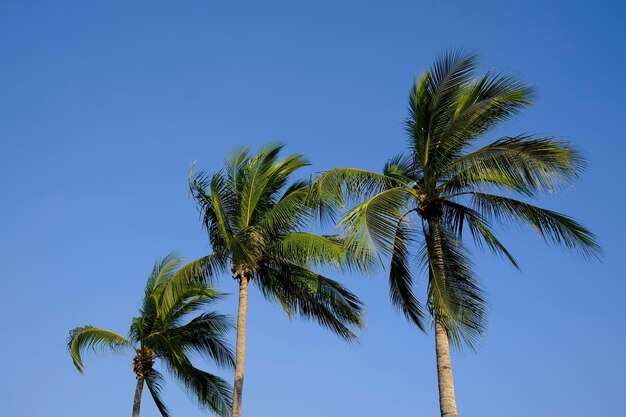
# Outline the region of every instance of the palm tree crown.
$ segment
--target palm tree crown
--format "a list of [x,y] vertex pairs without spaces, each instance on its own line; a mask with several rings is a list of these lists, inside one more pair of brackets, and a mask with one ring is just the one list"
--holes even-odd
[[283,145],[273,144],[262,149],[254,156],[247,149],[234,153],[227,162],[225,169],[210,175],[204,172],[190,173],[189,183],[191,192],[199,207],[204,225],[208,232],[213,253],[194,262],[198,274],[211,278],[230,269],[233,278],[239,282],[239,299],[237,329],[235,379],[233,401],[233,417],[241,417],[245,351],[248,283],[256,284],[266,299],[279,303],[289,316],[298,315],[314,320],[347,340],[355,340],[357,336],[352,329],[362,327],[363,306],[359,299],[339,283],[313,270],[317,266],[328,265],[347,269],[367,267],[367,256],[355,257],[354,246],[347,244],[346,240],[333,235],[320,235],[304,231],[313,219],[317,207],[308,183],[304,181],[289,182],[290,176],[308,164],[300,154],[278,159]]
[[[408,151],[389,160],[381,173],[349,168],[338,168],[322,174],[317,180],[317,187],[324,200],[335,202],[331,209],[342,209],[350,202],[357,204],[347,212],[341,223],[359,251],[373,251],[390,259],[390,300],[414,323],[424,330],[424,311],[415,294],[411,261],[416,256],[429,275],[426,303],[429,314],[454,345],[460,346],[464,340],[470,347],[484,331],[485,303],[462,238],[467,229],[476,243],[504,256],[517,267],[516,261],[494,234],[490,221],[494,219],[528,224],[546,240],[580,251],[583,255],[594,256],[599,249],[593,234],[571,218],[511,197],[516,194],[529,198],[560,187],[576,179],[584,161],[569,143],[557,139],[520,135],[501,138],[483,147],[475,148],[477,140],[532,103],[533,89],[512,76],[491,71],[476,79],[477,57],[463,52],[453,52],[444,55],[416,81],[410,93],[406,124]],[[441,414],[456,415],[456,407],[447,411]]]
[[233,154],[227,162],[225,170],[209,175],[204,172],[190,173],[190,189],[199,207],[204,225],[208,232],[213,253],[194,262],[195,266],[208,277],[230,270],[234,279],[246,277],[258,286],[265,297],[272,301],[278,301],[289,315],[298,314],[313,319],[349,341],[357,337],[350,327],[361,327],[363,308],[359,299],[337,282],[313,271],[311,267],[327,265],[350,269],[366,265],[354,256],[353,247],[346,244],[346,240],[334,235],[319,235],[304,231],[314,218],[315,209],[307,181],[298,181],[288,184],[289,177],[298,169],[308,165],[301,155],[292,155],[282,160],[277,159],[283,145],[273,144],[262,149],[255,155],[251,155],[247,149]]
[[195,284],[190,278],[191,270],[186,267],[179,268],[182,260],[171,255],[156,263],[147,283],[140,314],[132,320],[128,338],[113,332],[90,326],[77,327],[70,332],[68,347],[75,366],[79,372],[84,373],[82,354],[86,349],[119,351],[123,349],[134,350],[133,366],[138,382],[133,415],[138,415],[142,388],[145,383],[158,409],[164,417],[170,415],[161,398],[162,374],[153,367],[158,359],[172,375],[183,384],[191,396],[196,399],[201,407],[210,409],[221,416],[229,415],[231,408],[231,391],[227,383],[220,378],[195,367],[190,360],[189,354],[199,353],[221,366],[234,367],[232,352],[224,338],[231,326],[226,316],[212,312],[196,313],[219,298],[220,294],[207,286]]

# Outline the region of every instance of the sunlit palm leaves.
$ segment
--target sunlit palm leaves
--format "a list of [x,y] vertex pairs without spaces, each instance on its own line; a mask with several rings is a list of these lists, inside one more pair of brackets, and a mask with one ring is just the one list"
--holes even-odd
[[[290,315],[301,315],[314,320],[347,339],[355,339],[356,335],[349,327],[362,327],[362,306],[358,298],[337,283],[309,269],[318,266],[331,266],[347,269],[366,268],[371,262],[371,256],[356,257],[356,246],[337,236],[322,236],[305,231],[315,220],[316,209],[322,204],[311,191],[308,183],[303,181],[289,182],[291,175],[309,163],[300,155],[292,155],[280,160],[279,154],[284,145],[272,144],[253,155],[246,149],[235,153],[227,160],[225,169],[212,174],[190,171],[189,183],[192,194],[197,203],[214,252],[215,263],[224,266],[229,264],[233,272],[242,267],[253,272],[252,280],[268,299],[278,301]],[[207,281],[216,278],[218,267],[205,268]]]
[[409,320],[424,329],[422,308],[415,295],[413,270],[421,263],[429,277],[427,306],[431,314],[444,325],[452,342],[459,347],[461,339],[472,345],[483,331],[485,324],[484,301],[463,242],[466,229],[477,245],[486,247],[517,265],[515,260],[494,233],[490,220],[502,220],[529,225],[548,241],[561,244],[589,256],[596,256],[599,251],[594,235],[573,219],[496,193],[503,192],[531,197],[566,186],[576,179],[583,164],[582,158],[569,143],[557,139],[521,135],[502,138],[478,149],[474,145],[488,132],[533,102],[533,89],[513,76],[492,72],[476,78],[478,63],[476,56],[461,52],[451,52],[440,57],[424,75],[417,79],[410,93],[406,127],[409,138],[409,151],[387,161],[382,174],[351,168],[337,168],[322,174],[316,181],[316,190],[334,214],[356,202],[340,223],[358,253],[374,250],[381,258],[390,259],[390,292],[392,303],[400,309]]
[[234,363],[233,356],[225,337],[231,327],[227,317],[213,312],[197,313],[219,298],[219,293],[198,283],[197,273],[204,273],[208,266],[190,265],[180,268],[181,260],[170,255],[155,264],[147,283],[139,316],[132,320],[128,338],[106,330],[85,326],[73,329],[68,340],[68,347],[75,366],[82,373],[84,369],[82,354],[88,350],[135,351],[137,360],[148,364],[140,372],[157,407],[163,416],[168,416],[168,411],[161,398],[163,377],[151,364],[156,360],[160,361],[165,367],[186,389],[201,407],[209,409],[222,416],[229,416],[232,399],[229,386],[220,378],[196,368],[191,362],[190,355],[198,354],[219,365],[231,368]]

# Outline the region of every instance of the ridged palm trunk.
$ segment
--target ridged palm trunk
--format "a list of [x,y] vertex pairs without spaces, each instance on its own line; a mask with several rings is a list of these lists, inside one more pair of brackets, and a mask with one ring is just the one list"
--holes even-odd
[[240,284],[237,326],[236,349],[235,379],[234,381],[232,417],[241,417],[242,394],[244,378],[244,372],[246,345],[246,324],[248,293],[248,288],[249,280],[246,274],[239,274],[239,280]]
[[133,407],[132,417],[139,417],[140,413],[140,405],[144,382],[144,378],[140,376],[140,377],[137,378],[137,382],[135,394],[134,398]]
[[[448,337],[445,327],[435,313],[434,319],[435,325],[436,355],[438,382],[440,410],[442,417],[457,417],[457,412],[455,395],[454,380],[452,370]],[[434,240],[431,243],[434,250],[434,255],[439,258],[436,262],[440,269],[439,272],[445,281],[445,270],[443,267],[443,255],[441,251],[441,240],[439,220],[439,216],[431,216],[428,220],[430,239]]]
[[436,319],[435,324],[436,352],[438,383],[439,393],[440,411],[442,417],[457,417],[456,401],[455,396],[454,382],[450,357],[450,353],[447,333],[443,325]]

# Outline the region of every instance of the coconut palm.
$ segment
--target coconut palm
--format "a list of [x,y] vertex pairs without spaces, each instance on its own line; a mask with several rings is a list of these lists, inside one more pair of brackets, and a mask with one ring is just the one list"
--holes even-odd
[[190,355],[196,353],[208,358],[221,366],[233,368],[234,364],[233,355],[224,337],[232,326],[226,316],[212,312],[197,313],[220,297],[219,293],[207,286],[199,285],[189,278],[191,271],[185,267],[179,268],[182,260],[171,255],[156,263],[148,280],[139,316],[132,320],[128,337],[89,325],[73,329],[68,340],[68,348],[74,364],[80,373],[84,372],[82,354],[86,349],[135,352],[132,363],[137,382],[134,398],[132,416],[139,417],[142,392],[145,383],[160,413],[165,417],[170,415],[161,397],[163,376],[154,366],[157,360],[181,383],[202,408],[207,408],[222,416],[230,415],[233,394],[227,383],[217,376],[196,368],[190,360]]
[[[517,266],[513,257],[496,237],[490,222],[494,219],[527,224],[548,241],[566,246],[591,256],[599,252],[594,235],[571,218],[515,198],[516,194],[526,198],[564,186],[576,178],[582,163],[580,155],[567,143],[556,139],[521,135],[501,138],[483,147],[474,146],[479,139],[532,102],[533,89],[512,76],[491,71],[476,79],[477,57],[460,51],[442,55],[415,83],[410,93],[406,129],[408,136],[408,151],[387,161],[382,174],[351,168],[338,168],[322,174],[316,182],[325,200],[334,199],[336,211],[351,203],[357,204],[346,213],[340,224],[357,247],[357,251],[374,249],[380,258],[389,259],[389,278],[391,301],[407,318],[421,329],[425,328],[425,314],[429,313],[435,332],[441,416],[457,416],[449,343],[459,347],[466,343],[470,348],[483,333],[485,324],[485,301],[471,264],[462,233],[468,230],[475,243],[502,255]],[[421,265],[429,272],[425,310],[415,295],[414,274]]]
[[315,212],[306,180],[289,183],[291,175],[308,164],[302,155],[291,155],[279,160],[282,145],[271,144],[253,155],[246,149],[236,152],[227,160],[225,169],[210,175],[204,172],[194,173],[192,166],[189,179],[190,190],[199,208],[203,224],[208,233],[213,253],[195,261],[198,274],[213,279],[230,271],[239,288],[236,351],[236,363],[233,399],[233,417],[241,417],[241,411],[246,345],[246,321],[249,284],[255,284],[268,301],[279,303],[289,316],[298,315],[315,320],[349,342],[358,338],[351,328],[361,328],[363,308],[359,299],[339,283],[314,271],[313,267],[325,265],[346,268],[365,266],[366,262],[357,263],[349,246],[341,238],[310,233],[304,230],[314,218]]

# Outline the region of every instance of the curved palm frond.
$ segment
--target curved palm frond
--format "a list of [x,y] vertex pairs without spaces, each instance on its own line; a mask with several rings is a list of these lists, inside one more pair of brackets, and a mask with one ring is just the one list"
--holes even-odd
[[259,222],[259,227],[268,233],[275,234],[288,232],[297,230],[304,227],[310,222],[312,209],[308,203],[310,196],[310,190],[302,183],[296,183],[286,191],[281,199],[272,207],[268,211],[265,215]]
[[390,255],[393,249],[397,225],[408,210],[407,203],[414,191],[409,188],[391,188],[381,192],[351,209],[346,215],[339,225],[347,231],[347,239],[355,245],[357,255],[364,256],[371,252],[376,253],[382,262],[382,255]]
[[160,297],[160,307],[166,311],[169,311],[177,300],[180,300],[182,293],[189,291],[190,288],[202,287],[215,280],[218,273],[224,273],[227,269],[227,262],[225,258],[221,256],[213,254],[199,258],[185,265],[175,272],[163,285],[159,292]]
[[540,191],[549,191],[571,182],[577,178],[578,173],[584,165],[583,158],[569,143],[552,138],[536,138],[525,135],[513,137],[505,137],[475,151],[455,159],[442,169],[444,175],[449,177],[439,189],[447,189],[451,192],[479,187],[492,186],[511,190],[531,196]]
[[472,265],[462,244],[453,233],[435,226],[431,229],[430,225],[424,232],[427,237],[425,246],[422,251],[422,261],[428,265],[429,277],[429,288],[428,293],[429,307],[433,316],[444,325],[451,344],[461,350],[464,344],[473,349],[476,343],[484,333],[486,321],[486,306],[482,291],[475,278]]
[[510,198],[478,192],[471,193],[473,204],[482,214],[506,221],[520,221],[532,227],[544,240],[563,245],[580,253],[585,257],[596,258],[601,254],[601,250],[594,234],[578,222],[570,217],[561,214]]
[[141,339],[141,334],[148,334],[150,330],[149,328],[154,321],[150,319],[156,315],[155,310],[159,304],[158,296],[162,292],[156,290],[162,287],[171,281],[183,260],[182,258],[177,258],[172,252],[164,258],[155,262],[152,272],[147,282],[144,295],[144,298],[141,310],[142,314],[137,324],[141,326],[136,328],[131,325],[131,335],[137,340]]
[[458,141],[466,139],[446,135],[450,122],[456,111],[456,105],[465,85],[469,85],[478,64],[477,56],[461,51],[453,51],[444,54],[437,59],[432,67],[413,86],[409,99],[409,118],[405,121],[410,140],[410,146],[414,153],[415,165],[420,167],[424,172],[426,180],[430,180],[430,170],[435,171],[455,155],[446,151],[464,146]]
[[172,330],[172,336],[181,339],[181,345],[187,349],[191,349],[215,361],[218,365],[229,368],[234,368],[235,363],[233,353],[229,343],[225,340],[225,335],[231,330],[233,326],[228,317],[214,312],[206,312],[194,318],[187,324],[178,328]]
[[159,372],[152,368],[145,376],[145,381],[152,398],[157,408],[163,417],[169,417],[169,411],[162,400],[161,397],[163,382],[163,376]]
[[169,370],[183,386],[189,395],[195,400],[201,408],[209,409],[223,417],[229,417],[232,409],[232,392],[230,386],[221,378],[196,368],[191,363],[186,357],[166,361]]
[[454,111],[443,135],[447,139],[442,145],[446,148],[445,153],[451,155],[458,155],[472,143],[478,137],[497,126],[519,112],[523,108],[531,105],[534,94],[534,89],[521,81],[515,76],[489,71],[483,76],[462,86],[453,107]]
[[280,161],[276,158],[285,145],[279,144],[270,144],[258,152],[255,156],[251,157],[244,170],[246,176],[242,184],[242,192],[238,197],[241,203],[241,227],[248,227],[264,216],[267,211],[276,201],[277,194],[285,185],[290,174],[302,167],[309,165],[302,155],[292,155]]
[[270,251],[278,258],[304,267],[329,265],[345,270],[359,270],[364,271],[371,270],[374,264],[374,260],[370,254],[366,253],[361,257],[357,255],[354,249],[347,240],[336,235],[320,235],[304,232],[292,232],[285,235]]
[[412,157],[406,154],[399,154],[389,159],[385,164],[383,168],[383,173],[386,177],[394,179],[402,183],[408,184],[414,182],[419,178],[421,178],[421,171],[415,168]]
[[411,240],[411,230],[401,221],[397,228],[391,260],[389,279],[390,287],[390,297],[393,305],[404,313],[407,319],[417,325],[422,330],[426,330],[423,323],[424,315],[423,310],[413,291],[413,277],[409,260],[409,244]]
[[95,351],[108,349],[114,352],[119,351],[127,347],[133,347],[130,341],[124,337],[114,332],[87,325],[88,326],[78,327],[70,331],[67,346],[75,366],[80,373],[84,373],[84,366],[81,354],[87,349],[91,349]]
[[353,341],[358,339],[356,335],[348,326],[353,326],[359,328],[363,326],[362,316],[363,312],[363,306],[360,300],[339,283],[298,265],[281,264],[276,266],[268,266],[258,271],[258,276],[254,281],[259,287],[266,298],[279,301],[290,317],[296,314],[312,319],[331,330],[341,337],[349,341]]
[[222,173],[218,172],[210,176],[206,172],[202,171],[194,174],[194,165],[192,165],[189,171],[189,188],[190,192],[197,203],[202,217],[202,222],[209,234],[212,244],[215,249],[222,248],[230,248],[237,223],[239,210],[237,201],[229,190],[232,186]]
[[172,252],[162,259],[155,262],[152,272],[148,280],[148,283],[146,287],[146,293],[152,292],[157,287],[166,281],[170,280],[179,266],[183,261],[183,259],[176,257]]
[[443,220],[453,232],[461,238],[463,234],[464,225],[467,225],[474,241],[480,248],[485,244],[494,253],[502,256],[508,259],[515,268],[519,269],[518,263],[506,248],[496,237],[491,230],[491,225],[476,211],[463,205],[448,200],[443,203]]
[[164,300],[163,290],[159,296],[160,302],[158,308],[158,317],[159,321],[164,328],[171,326],[178,326],[180,322],[187,315],[193,313],[202,308],[222,298],[223,294],[211,288],[201,285],[189,285],[185,288],[178,288],[175,297],[171,303],[165,303]]
[[336,208],[344,209],[348,203],[358,200],[374,196],[394,186],[396,183],[393,178],[386,175],[361,169],[349,168],[335,168],[322,174],[316,178],[315,185],[315,189],[319,194],[321,199],[325,201],[329,204],[334,203]]

